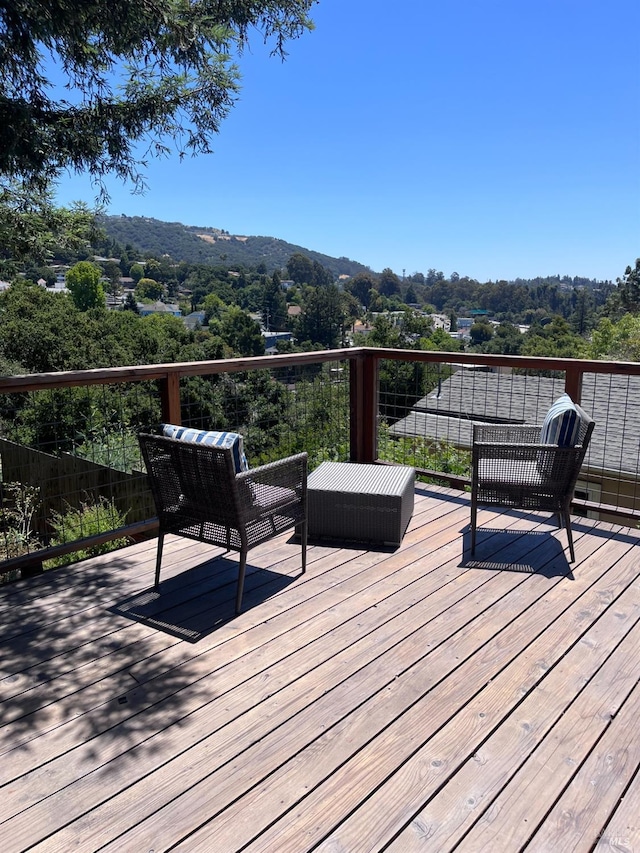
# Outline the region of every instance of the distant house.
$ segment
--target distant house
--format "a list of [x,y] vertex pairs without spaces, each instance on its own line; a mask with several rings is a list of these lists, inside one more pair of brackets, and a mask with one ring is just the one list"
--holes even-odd
[[141,317],[160,314],[170,314],[181,318],[182,314],[180,307],[176,304],[164,303],[159,301],[154,303],[136,303]]
[[68,294],[69,292],[67,288],[64,280],[57,280],[53,286],[49,287],[45,280],[41,279],[37,282],[41,287],[46,288],[48,292]]
[[119,310],[123,307],[124,301],[124,296],[120,295],[113,296],[112,294],[108,293],[105,296],[105,303],[108,310]]
[[293,340],[293,336],[292,332],[284,331],[279,332],[271,331],[262,331],[262,335],[264,339],[265,347],[265,354],[276,354],[278,343],[285,341]]
[[[394,437],[417,436],[430,441],[446,441],[466,451],[472,448],[473,422],[528,424],[541,424],[551,403],[564,389],[563,380],[545,377],[483,372],[460,369],[426,396],[417,401],[408,415],[391,426],[389,431]],[[603,378],[596,374],[584,374],[581,395],[582,406],[594,417],[596,425],[576,492],[577,496],[606,504],[633,507],[640,471],[640,377],[613,375]],[[600,519],[615,521],[603,511]]]
[[447,332],[451,331],[450,330],[450,317],[445,314],[441,314],[435,313],[427,316],[431,318],[433,325],[433,329],[441,329]]
[[360,321],[356,321],[353,325],[352,330],[354,334],[362,334],[366,335],[370,333],[374,330],[374,327],[366,323]]
[[188,328],[192,330],[199,326],[201,327],[204,326],[205,318],[205,311],[195,311],[183,317],[183,321]]
[[292,304],[287,307],[287,315],[290,317],[297,317],[301,316],[302,312],[302,307],[298,305]]

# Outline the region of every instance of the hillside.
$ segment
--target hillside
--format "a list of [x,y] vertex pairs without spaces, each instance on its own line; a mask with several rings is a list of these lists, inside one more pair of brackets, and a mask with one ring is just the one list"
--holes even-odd
[[323,265],[336,276],[344,274],[351,275],[368,270],[366,266],[346,258],[336,258],[298,246],[276,238],[259,236],[231,235],[220,229],[207,227],[187,226],[180,223],[170,223],[146,217],[131,217],[123,216],[101,216],[101,222],[109,237],[123,246],[131,244],[144,255],[160,256],[167,254],[177,261],[231,265],[241,265],[254,268],[261,263],[265,264],[269,272],[283,268],[292,254],[300,252]]

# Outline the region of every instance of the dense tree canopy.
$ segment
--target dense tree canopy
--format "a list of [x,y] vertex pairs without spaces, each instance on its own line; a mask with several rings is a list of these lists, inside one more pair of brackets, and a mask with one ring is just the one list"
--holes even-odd
[[22,262],[43,263],[55,254],[59,257],[68,254],[74,255],[87,246],[96,235],[95,214],[82,204],[77,204],[68,209],[56,207],[53,203],[50,191],[31,191],[12,181],[3,182],[0,175],[0,275],[13,276]]
[[640,361],[640,316],[627,313],[618,322],[613,322],[608,318],[603,318],[593,333],[588,352],[588,357],[596,359],[605,359],[629,361]]
[[[195,339],[179,318],[167,316],[141,318],[131,311],[79,310],[71,298],[63,294],[53,294],[41,287],[21,282],[13,285],[6,292],[0,293],[0,364],[12,365],[9,373],[26,373],[167,362],[178,360]],[[198,355],[190,354],[190,358],[207,358],[202,348]]]
[[[315,0],[143,0],[139,2],[124,0],[71,2],[67,0],[0,0],[0,175],[42,185],[65,169],[86,170],[99,184],[108,172],[142,187],[145,156],[165,153],[169,142],[177,146],[180,154],[209,152],[211,138],[235,101],[240,73],[232,57],[241,53],[251,31],[257,31],[278,55],[285,56],[285,43],[312,27],[308,14]],[[137,148],[139,141],[146,144],[146,154]]]
[[573,332],[570,326],[563,318],[556,316],[548,324],[534,324],[524,338],[521,353],[524,355],[533,356],[563,358],[579,358],[585,356],[586,344],[583,338]]
[[625,310],[634,313],[640,312],[640,258],[637,258],[634,267],[627,266],[624,276],[618,280],[620,295],[622,304]]

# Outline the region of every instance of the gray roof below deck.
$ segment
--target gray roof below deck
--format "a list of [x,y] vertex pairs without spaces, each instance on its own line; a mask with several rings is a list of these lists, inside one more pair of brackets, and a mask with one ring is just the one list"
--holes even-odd
[[[471,448],[473,422],[493,422],[541,424],[550,405],[564,390],[564,379],[558,378],[461,370],[442,382],[440,386],[416,402],[408,415],[391,426],[390,433],[394,436],[419,436],[435,440],[448,441],[462,448]],[[596,373],[584,375],[580,405],[597,421],[587,461],[588,468],[637,474],[640,469],[640,377]]]

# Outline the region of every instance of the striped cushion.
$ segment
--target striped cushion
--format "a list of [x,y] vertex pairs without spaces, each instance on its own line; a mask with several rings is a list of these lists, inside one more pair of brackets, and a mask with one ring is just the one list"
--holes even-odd
[[162,424],[162,431],[165,436],[182,441],[227,449],[232,449],[236,473],[248,470],[249,466],[243,448],[243,439],[241,435],[236,433],[220,431],[206,431],[169,424]]
[[550,444],[563,447],[574,447],[578,438],[580,423],[580,416],[571,398],[565,393],[555,400],[546,415],[541,429],[540,444]]

